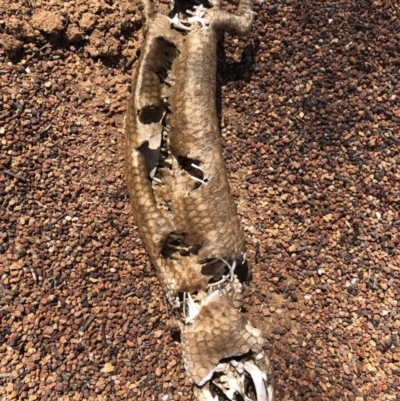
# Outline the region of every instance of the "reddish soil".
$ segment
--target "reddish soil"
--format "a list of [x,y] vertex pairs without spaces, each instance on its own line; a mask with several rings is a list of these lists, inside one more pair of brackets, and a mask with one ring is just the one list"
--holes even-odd
[[[255,25],[247,38],[226,37],[219,50],[219,90],[223,143],[231,185],[247,237],[250,276],[245,299],[252,323],[263,329],[275,366],[278,400],[374,401],[399,400],[400,388],[400,255],[399,251],[400,211],[400,6],[395,0],[322,2],[315,0],[272,1],[255,3]],[[74,1],[0,0],[0,356],[0,400],[191,400],[190,384],[185,376],[178,343],[172,337],[160,287],[137,233],[126,194],[124,159],[123,119],[129,94],[132,69],[143,37],[139,5],[123,0]],[[160,10],[168,10],[167,2],[158,4]]]

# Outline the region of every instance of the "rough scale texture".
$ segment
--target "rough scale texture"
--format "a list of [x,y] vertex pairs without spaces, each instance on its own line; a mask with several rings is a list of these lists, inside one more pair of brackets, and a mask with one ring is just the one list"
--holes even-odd
[[[218,257],[234,260],[244,251],[244,237],[230,191],[222,152],[216,107],[216,47],[219,33],[212,29],[196,30],[186,36],[181,47],[181,52],[174,65],[173,72],[177,79],[172,91],[171,99],[170,136],[170,147],[173,154],[198,161],[208,183],[194,190],[182,183],[179,174],[176,178],[175,185],[176,190],[172,192],[174,199],[172,210],[177,230],[188,233],[187,241],[190,245],[201,244],[199,252],[199,260]],[[195,184],[192,180],[189,185]]]
[[185,326],[182,333],[182,342],[183,352],[186,368],[193,380],[197,385],[207,376],[212,368],[223,358],[233,356],[239,354],[245,354],[251,350],[255,350],[258,354],[262,351],[263,339],[259,331],[255,336],[249,329],[249,325],[244,314],[240,313],[234,306],[232,301],[228,295],[222,295],[201,308],[201,312],[192,325]]
[[[167,293],[204,289],[210,277],[204,277],[198,269],[198,277],[185,280],[175,262],[161,259],[162,249],[171,231],[185,232],[185,244],[199,248],[197,262],[217,257],[234,260],[244,251],[245,241],[230,191],[223,159],[216,110],[216,47],[220,31],[233,19],[240,33],[246,33],[252,25],[252,15],[247,11],[242,18],[220,11],[211,11],[210,15],[211,25],[208,29],[194,31],[185,36],[171,27],[170,19],[162,15],[149,16],[145,41],[134,77],[131,99],[126,119],[126,153],[128,189],[135,217],[142,239]],[[195,189],[195,184],[181,168],[161,170],[167,189],[153,189],[151,183],[147,178],[151,163],[150,158],[157,161],[164,119],[168,120],[171,152],[175,158],[185,157],[199,162],[208,184]],[[164,53],[169,51],[173,47],[179,55],[172,67],[172,76],[176,81],[171,90],[166,89],[158,77],[160,71],[170,68],[170,61]],[[159,206],[163,202],[170,202],[172,210],[168,214]],[[165,104],[168,99],[171,109],[168,117]],[[141,148],[147,144],[150,149],[146,155]],[[251,3],[246,4],[247,10],[251,10]],[[156,197],[162,198],[158,203]]]
[[[148,16],[146,37],[134,78],[131,100],[126,120],[126,153],[128,189],[136,220],[142,239],[167,293],[174,292],[204,289],[209,278],[200,277],[200,270],[197,279],[185,280],[174,262],[162,259],[161,254],[168,235],[173,231],[184,232],[186,245],[198,248],[198,263],[210,258],[221,257],[234,261],[244,250],[244,238],[236,212],[236,207],[231,196],[223,159],[216,110],[216,48],[219,32],[232,18],[237,24],[239,33],[246,33],[252,25],[252,15],[247,11],[242,18],[220,11],[211,11],[210,15],[211,25],[207,29],[194,31],[185,36],[172,28],[169,17],[157,14]],[[207,184],[196,188],[195,184],[181,168],[160,169],[167,188],[154,190],[148,178],[152,157],[157,163],[163,128],[163,120],[167,120],[171,153],[176,160],[182,157],[195,160],[203,171]],[[172,65],[172,78],[177,80],[170,91],[159,79],[160,71],[171,69],[171,61],[166,54],[172,47],[179,56]],[[172,210],[168,214],[159,206],[163,202],[168,202]],[[245,9],[251,11],[251,3],[246,3]],[[167,118],[167,101],[170,107]],[[157,203],[157,196],[162,201]],[[142,150],[147,147],[147,153]]]

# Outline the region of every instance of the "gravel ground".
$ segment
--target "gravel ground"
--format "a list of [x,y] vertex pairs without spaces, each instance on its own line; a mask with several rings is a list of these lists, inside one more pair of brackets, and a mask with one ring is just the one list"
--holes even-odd
[[[370,401],[399,400],[400,388],[400,151],[400,4],[395,0],[322,2],[318,0],[269,1],[255,4],[256,21],[250,37],[242,39],[226,37],[219,54],[219,88],[223,142],[231,184],[247,236],[250,273],[245,300],[252,322],[264,331],[275,366],[279,400],[337,400]],[[127,198],[124,175],[122,122],[129,93],[131,69],[141,42],[141,20],[137,5],[123,0],[94,0],[83,6],[80,1],[0,0],[0,208],[0,400],[192,400],[178,346],[167,327],[167,317],[162,292],[137,234]]]

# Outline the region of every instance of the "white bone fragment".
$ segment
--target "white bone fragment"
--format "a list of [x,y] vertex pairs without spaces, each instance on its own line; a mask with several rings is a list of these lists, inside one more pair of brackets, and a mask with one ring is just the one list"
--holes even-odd
[[218,364],[216,368],[215,367],[215,372],[225,372],[227,365],[226,363],[220,364],[222,363]]
[[273,399],[274,391],[273,387],[270,384],[267,388],[268,396],[271,401]]
[[180,261],[182,260],[182,256],[179,254],[174,253],[174,254],[171,255],[171,259],[178,260],[176,261]]
[[200,23],[202,27],[201,29],[205,28],[207,23],[206,19],[204,18],[203,18],[205,14],[205,9],[202,4],[201,6],[197,6],[193,7],[195,11],[187,10],[186,9],[187,14],[191,15],[193,17],[189,17],[187,20],[190,24],[199,23]]
[[183,296],[183,304],[182,313],[183,317],[187,318],[185,317],[187,317],[186,312],[186,294],[184,291]]
[[236,260],[235,260],[232,265],[231,276],[231,281],[234,281],[234,273],[236,266]]
[[[244,371],[244,367],[243,363],[235,360],[231,360],[230,362],[231,364],[236,370],[239,375],[242,375]],[[244,376],[243,379],[242,377],[243,381],[244,381]]]
[[204,386],[203,388],[199,389],[200,388],[195,388],[195,393],[197,396],[199,401],[218,401],[218,396],[213,397],[210,391],[208,386]]
[[209,283],[207,287],[212,289],[212,287],[218,286],[227,281],[228,277],[229,276],[222,276],[222,278],[218,281],[213,283]]
[[268,401],[267,395],[263,379],[261,370],[255,365],[249,361],[245,361],[244,366],[245,370],[251,375],[255,388],[257,396],[257,401]]
[[178,16],[178,14],[177,14],[171,19],[170,17],[170,22],[171,24],[174,28],[183,30],[190,31],[190,27],[183,25]]
[[214,382],[214,385],[218,387],[225,395],[229,400],[233,400],[233,396],[234,395],[230,394],[229,388],[227,389],[223,384]]
[[170,87],[172,87],[174,85],[174,81],[170,80],[168,77],[164,77],[162,82],[166,84]]
[[230,372],[226,375],[224,375],[220,377],[221,386],[218,386],[225,394],[230,400],[233,400],[237,398],[234,398],[235,394],[237,393],[243,396],[244,394],[244,386],[232,372]]
[[197,16],[192,16],[194,17],[190,17],[186,20],[191,24],[198,23],[200,23],[202,27],[202,29],[206,27],[206,20],[204,18]]
[[200,179],[196,177],[190,175],[190,177],[194,180],[199,182],[203,184],[207,184],[207,182]]
[[187,295],[188,303],[187,301],[189,311],[189,315],[186,320],[186,323],[190,323],[191,322],[196,318],[199,313],[200,308],[199,307],[194,301],[190,293],[187,293]]
[[230,271],[231,281],[235,280],[234,279],[234,272],[236,265],[236,259],[233,263],[232,266],[226,261],[222,258],[220,258],[221,261],[225,263],[225,264],[229,269]]
[[242,375],[244,371],[244,366],[242,362],[239,362],[236,368],[237,373],[240,375]]
[[202,169],[197,165],[193,163],[191,163],[191,166],[199,170],[200,171],[202,171]]
[[170,243],[168,243],[165,245],[172,249],[179,251],[180,250],[185,250],[186,248],[182,246],[174,245]]
[[217,290],[215,291],[208,295],[208,296],[204,302],[203,305],[206,305],[214,300],[219,297],[221,293],[219,292],[221,291]]

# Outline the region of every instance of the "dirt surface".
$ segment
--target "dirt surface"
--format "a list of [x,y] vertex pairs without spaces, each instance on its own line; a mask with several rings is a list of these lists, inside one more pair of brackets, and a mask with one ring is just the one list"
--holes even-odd
[[[400,6],[396,0],[366,1],[273,0],[255,4],[255,22],[251,35],[243,39],[226,37],[219,54],[219,88],[223,142],[231,185],[247,235],[250,277],[245,300],[253,324],[263,329],[276,370],[278,400],[333,400],[372,401],[399,400],[400,388],[400,153]],[[139,6],[127,1],[48,1],[0,0],[0,356],[0,400],[191,400],[190,386],[184,372],[179,347],[167,326],[167,313],[160,287],[138,237],[127,199],[123,155],[123,118],[129,93],[132,69],[142,38]]]

